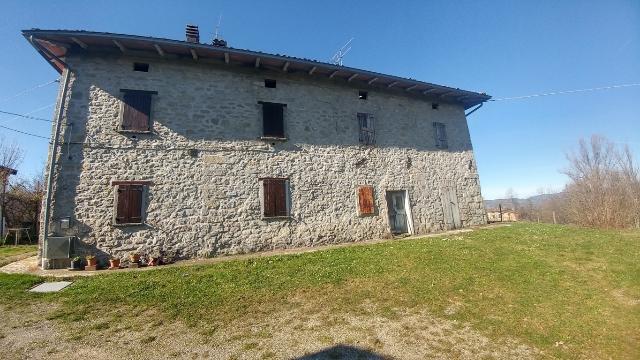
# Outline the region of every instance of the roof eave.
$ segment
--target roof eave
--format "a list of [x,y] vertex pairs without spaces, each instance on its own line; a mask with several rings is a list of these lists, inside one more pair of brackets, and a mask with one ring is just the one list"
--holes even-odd
[[449,101],[462,104],[466,109],[487,101],[492,97],[486,94],[394,76],[361,69],[342,66],[306,59],[227,47],[217,47],[212,45],[168,39],[131,35],[70,30],[47,30],[34,29],[21,31],[23,35],[50,64],[60,73],[66,65],[62,59],[37,41],[39,39],[51,43],[51,39],[46,39],[42,37],[65,37],[69,39],[70,46],[91,38],[98,38],[110,40],[114,47],[118,47],[123,50],[124,45],[132,46],[130,42],[136,41],[154,45],[160,55],[164,55],[163,46],[180,47],[188,51],[192,50],[196,52],[200,50],[212,53],[224,54],[224,58],[227,63],[230,55],[250,57],[259,63],[258,59],[282,62],[285,72],[291,63],[296,67],[308,67],[309,76],[318,69],[331,73],[330,78],[339,77],[349,82],[354,79],[364,82],[366,86],[372,86],[372,79],[383,86],[401,88],[413,94],[420,93],[431,96],[435,96],[444,101]]

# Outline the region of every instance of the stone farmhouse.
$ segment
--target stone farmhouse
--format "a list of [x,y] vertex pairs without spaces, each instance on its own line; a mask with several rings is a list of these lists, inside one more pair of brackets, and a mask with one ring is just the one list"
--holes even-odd
[[108,256],[125,257],[130,251],[171,253],[180,259],[359,241],[405,234],[420,234],[487,223],[465,112],[490,99],[488,95],[375,72],[311,60],[233,48],[218,38],[211,44],[201,44],[196,26],[188,26],[185,41],[98,32],[36,29],[23,31],[24,36],[61,76],[46,173],[47,192],[43,208],[40,241],[43,268],[67,267],[69,256],[92,253],[103,259]]

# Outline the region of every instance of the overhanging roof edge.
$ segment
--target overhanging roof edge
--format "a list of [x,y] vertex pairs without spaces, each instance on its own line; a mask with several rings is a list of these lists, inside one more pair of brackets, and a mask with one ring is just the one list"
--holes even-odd
[[[284,55],[273,54],[250,50],[240,49],[229,47],[217,47],[212,45],[199,43],[190,43],[185,41],[170,39],[145,36],[76,30],[50,30],[32,29],[22,31],[23,36],[29,40],[30,36],[36,37],[41,36],[85,37],[97,37],[112,40],[119,40],[123,41],[130,40],[147,42],[160,45],[169,45],[183,47],[186,49],[199,49],[218,52],[222,54],[226,52],[234,54],[257,57],[285,62],[287,61],[292,62],[298,65],[307,65],[311,67],[323,68],[330,71],[337,71],[346,73],[350,75],[356,74],[389,82],[397,81],[410,86],[421,86],[446,92],[458,93],[459,97],[468,97],[476,99],[468,107],[487,101],[492,97],[487,94],[440,85],[393,75],[385,74],[367,70],[332,64],[314,60],[295,57]],[[37,50],[42,53],[33,43],[32,44]]]

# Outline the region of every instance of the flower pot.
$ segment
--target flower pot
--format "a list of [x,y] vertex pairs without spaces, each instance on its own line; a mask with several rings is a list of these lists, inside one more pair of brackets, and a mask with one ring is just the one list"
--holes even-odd
[[116,269],[120,267],[120,259],[111,259],[109,260],[110,264],[110,269]]
[[140,256],[139,254],[129,255],[130,261],[132,263],[138,263],[140,260]]
[[158,266],[160,262],[160,257],[150,257],[147,265],[150,266]]
[[97,259],[95,258],[91,258],[93,259],[86,259],[87,261],[87,266],[96,266],[97,264]]
[[76,270],[80,270],[82,267],[82,261],[81,259],[79,260],[71,260],[71,264],[70,264],[71,269]]

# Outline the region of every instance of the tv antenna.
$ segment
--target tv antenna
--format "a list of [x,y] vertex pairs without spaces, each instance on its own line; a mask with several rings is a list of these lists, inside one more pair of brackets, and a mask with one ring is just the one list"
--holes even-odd
[[220,13],[218,22],[215,29],[215,35],[213,40],[212,43],[213,46],[222,47],[227,47],[227,41],[219,37],[219,29],[221,24],[222,14],[221,15]]
[[220,14],[219,17],[218,22],[215,29],[215,35],[214,39],[219,39],[219,29],[221,24],[222,14]]
[[350,45],[354,39],[353,37],[336,52],[331,59],[332,64],[343,66],[343,59],[346,54],[350,51],[352,47]]

